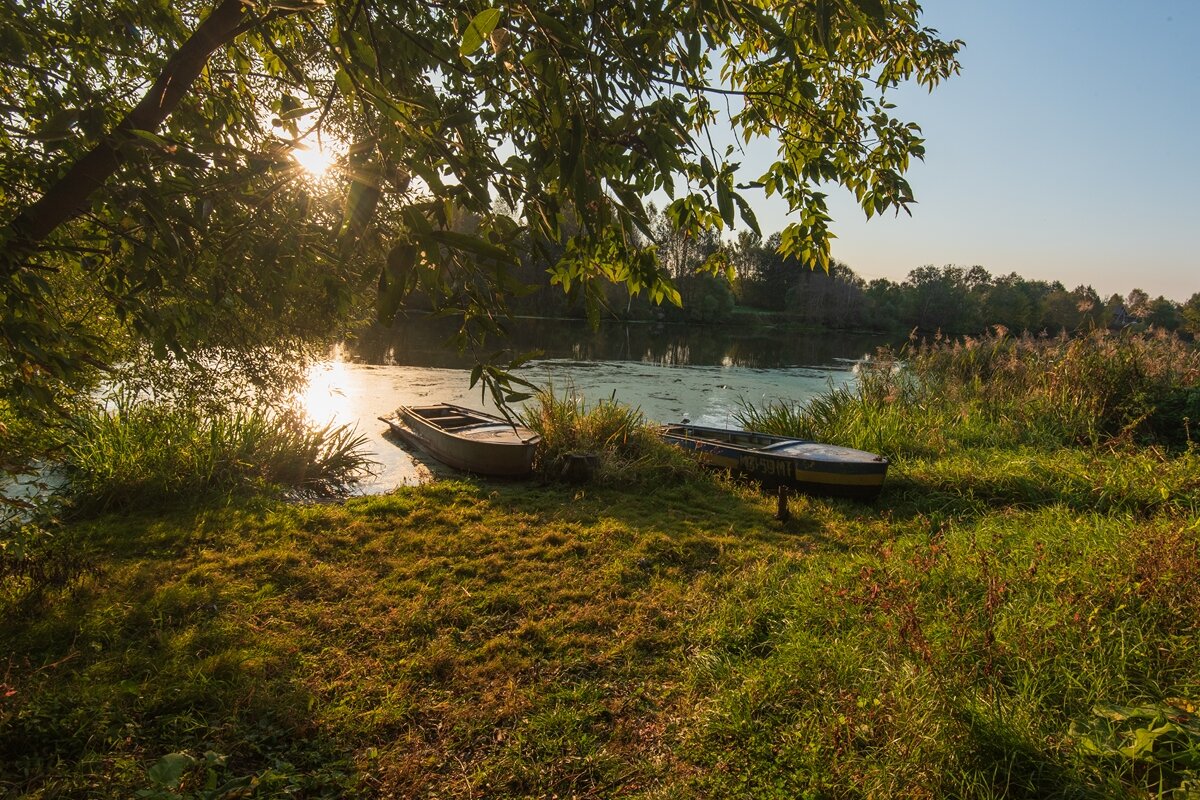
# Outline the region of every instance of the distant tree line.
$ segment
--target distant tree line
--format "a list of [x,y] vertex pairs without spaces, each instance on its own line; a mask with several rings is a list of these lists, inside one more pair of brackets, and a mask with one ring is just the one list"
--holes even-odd
[[912,270],[901,283],[882,278],[866,282],[846,265],[835,261],[828,272],[802,270],[797,263],[777,254],[778,233],[764,240],[743,232],[730,254],[737,271],[735,291],[740,306],[784,312],[801,322],[829,327],[886,330],[903,328],[951,334],[976,334],[1000,325],[1012,331],[1059,333],[1103,327],[1149,326],[1169,330],[1200,334],[1200,292],[1181,305],[1162,296],[1153,299],[1141,288],[1103,298],[1090,286],[1081,285],[1069,290],[1059,281],[1029,280],[1015,273],[994,276],[981,266],[923,266]]
[[[735,242],[723,242],[714,231],[698,237],[679,234],[662,214],[652,211],[650,234],[637,244],[652,247],[681,295],[682,306],[652,304],[645,296],[631,297],[619,286],[604,286],[600,305],[614,318],[671,322],[718,323],[730,319],[736,308],[779,313],[798,325],[854,330],[942,332],[949,335],[978,334],[1000,325],[1011,331],[1055,334],[1104,327],[1153,327],[1200,336],[1200,292],[1182,304],[1161,296],[1153,298],[1140,289],[1103,298],[1089,285],[1068,289],[1059,281],[1029,280],[1015,273],[994,276],[982,266],[922,266],[912,270],[902,282],[881,278],[867,282],[844,263],[833,261],[828,272],[806,269],[796,260],[780,254],[781,233],[766,237],[743,231]],[[562,247],[529,246],[514,278],[532,288],[512,299],[510,309],[520,315],[551,317],[584,317],[587,309],[579,286],[549,285],[544,277],[562,254]]]

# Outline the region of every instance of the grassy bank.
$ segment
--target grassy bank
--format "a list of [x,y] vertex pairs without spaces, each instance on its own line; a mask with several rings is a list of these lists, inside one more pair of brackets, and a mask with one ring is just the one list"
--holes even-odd
[[[775,521],[773,502],[714,476],[680,471],[634,490],[616,481],[587,486],[445,483],[337,505],[288,505],[264,501],[85,520],[59,532],[89,568],[63,587],[5,586],[0,631],[7,658],[0,671],[0,793],[31,796],[336,797],[642,796],[647,797],[1187,797],[1200,779],[1200,455],[1185,442],[1148,446],[1155,429],[1124,426],[1096,441],[1061,445],[1012,421],[978,391],[978,407],[931,442],[922,416],[888,434],[898,456],[883,495],[875,505],[797,498],[789,523]],[[941,414],[920,387],[909,385],[911,408],[897,395],[885,404],[887,415]],[[915,375],[929,383],[952,372],[931,367]],[[938,394],[971,382],[947,377]]]

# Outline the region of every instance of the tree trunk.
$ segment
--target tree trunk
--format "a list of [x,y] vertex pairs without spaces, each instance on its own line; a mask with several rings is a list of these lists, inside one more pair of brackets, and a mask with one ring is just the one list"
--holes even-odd
[[[83,213],[92,194],[118,170],[125,158],[121,145],[133,130],[156,131],[188,92],[213,53],[236,37],[245,18],[246,8],[240,0],[222,0],[219,4],[180,48],[169,58],[155,83],[143,98],[119,123],[110,135],[104,138],[69,168],[67,172],[50,186],[42,197],[24,209],[10,224],[9,252],[29,250],[49,236],[58,227]],[[15,270],[18,259],[6,259],[5,270]]]

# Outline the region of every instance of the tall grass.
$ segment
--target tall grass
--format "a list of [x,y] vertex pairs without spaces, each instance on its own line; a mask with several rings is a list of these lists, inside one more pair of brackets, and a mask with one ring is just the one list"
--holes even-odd
[[888,455],[932,455],[963,447],[994,446],[1056,447],[1149,444],[1178,447],[1194,441],[1200,416],[1200,350],[1167,333],[1117,334],[1100,331],[1076,338],[1011,337],[1001,330],[983,338],[913,343],[899,354],[885,349],[861,366],[858,383],[832,391],[805,404],[775,402],[759,407],[745,405],[736,417],[748,429],[824,440],[872,450]]
[[528,427],[541,435],[542,439],[535,461],[535,470],[545,478],[553,480],[562,475],[564,465],[573,454],[592,453],[599,457],[600,465],[595,479],[600,483],[648,484],[695,474],[697,468],[680,451],[663,443],[648,425],[641,410],[618,402],[613,397],[590,406],[570,390],[560,394],[551,386],[539,392],[534,401],[519,412],[519,419]]
[[1200,420],[1200,350],[1165,331],[1116,334],[1101,330],[1075,338],[1010,337],[1000,333],[980,339],[925,343],[911,348],[910,365],[928,387],[949,402],[985,403],[993,415],[1010,417],[1023,431],[1056,443],[1094,445],[1114,440],[1177,445],[1189,441],[1191,424]]
[[203,412],[176,404],[157,403],[124,393],[107,408],[95,408],[79,417],[73,425],[73,434],[61,453],[63,466],[69,477],[69,493],[77,504],[88,507],[109,508],[143,504],[169,504],[214,493],[244,491],[273,485],[304,496],[335,496],[369,471],[371,464],[362,449],[367,439],[346,426],[312,429],[298,412],[253,408]]

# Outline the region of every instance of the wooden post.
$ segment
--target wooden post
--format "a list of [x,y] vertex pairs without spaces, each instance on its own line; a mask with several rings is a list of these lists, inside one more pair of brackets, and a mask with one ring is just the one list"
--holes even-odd
[[780,486],[777,491],[777,510],[775,518],[781,522],[785,522],[791,519],[791,515],[788,506],[788,489],[784,486]]
[[570,483],[581,484],[591,480],[600,467],[600,457],[598,453],[579,451],[565,454],[561,475],[562,479]]

